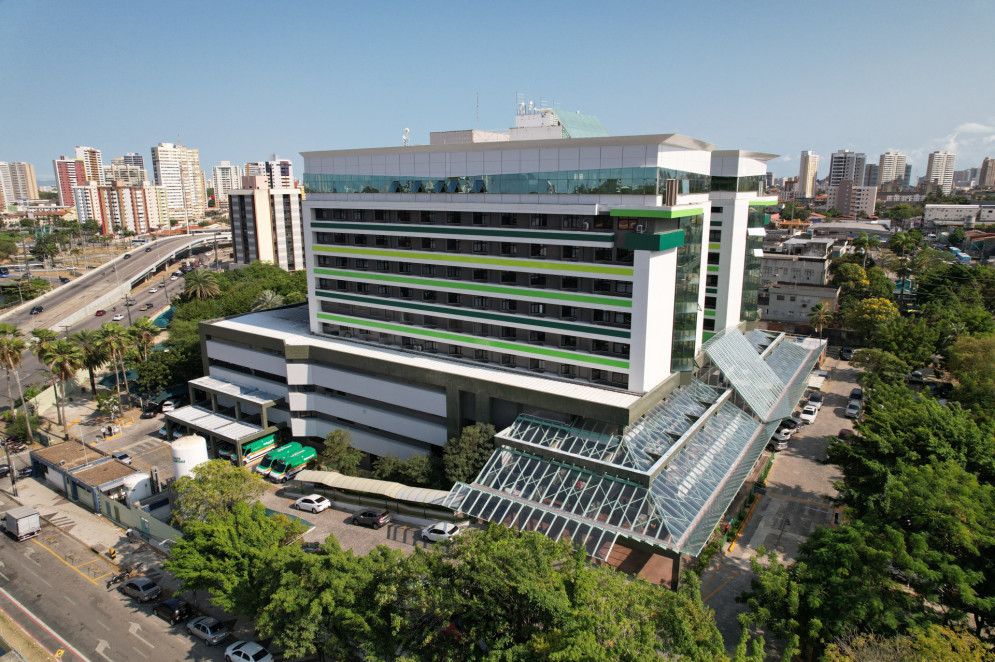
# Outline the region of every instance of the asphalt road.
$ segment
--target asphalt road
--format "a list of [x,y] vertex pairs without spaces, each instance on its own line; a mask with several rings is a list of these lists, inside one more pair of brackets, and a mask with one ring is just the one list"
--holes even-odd
[[[39,537],[18,543],[6,535],[0,537],[0,607],[53,656],[60,650],[64,651],[60,659],[84,662],[121,662],[125,660],[222,660],[225,646],[209,648],[188,635],[182,625],[172,627],[152,614],[151,604],[140,604],[106,585],[107,578],[119,568],[53,526],[44,522]],[[2,497],[4,511],[12,505],[6,497]]]

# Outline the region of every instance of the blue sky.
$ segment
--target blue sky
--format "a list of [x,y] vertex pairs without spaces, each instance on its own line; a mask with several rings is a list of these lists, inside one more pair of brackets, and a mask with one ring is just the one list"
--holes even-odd
[[199,148],[204,172],[223,159],[240,164],[276,153],[302,167],[299,151],[399,145],[404,127],[410,127],[412,143],[428,143],[429,131],[474,128],[479,93],[479,129],[505,129],[512,124],[517,95],[598,116],[613,135],[681,132],[720,146],[781,154],[769,167],[779,176],[797,174],[798,152],[811,148],[821,155],[824,175],[831,151],[847,148],[867,153],[869,163],[887,149],[907,152],[917,174],[922,174],[929,151],[951,147],[958,155],[957,168],[978,167],[984,156],[995,156],[995,88],[988,75],[995,4],[987,1],[907,2],[650,2],[490,3],[332,2],[96,2],[0,0],[0,91],[0,160],[34,162],[40,181],[53,179],[51,160],[79,144],[101,148],[105,162],[126,152],[140,152],[150,164],[150,147],[163,140]]

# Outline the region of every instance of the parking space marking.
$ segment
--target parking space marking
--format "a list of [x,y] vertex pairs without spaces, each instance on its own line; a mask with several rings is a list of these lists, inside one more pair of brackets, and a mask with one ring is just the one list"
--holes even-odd
[[77,567],[73,565],[57,553],[45,545],[35,539],[32,539],[33,542],[50,553],[62,562],[68,567],[72,569],[85,579],[90,582],[96,585],[97,582],[86,574],[80,571]]

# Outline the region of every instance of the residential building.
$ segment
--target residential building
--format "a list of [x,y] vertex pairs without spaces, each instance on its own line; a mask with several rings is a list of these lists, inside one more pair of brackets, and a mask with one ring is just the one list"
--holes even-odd
[[[281,308],[200,325],[208,376],[190,382],[193,404],[166,414],[167,426],[182,425],[207,437],[214,453],[219,442],[241,443],[279,432],[312,443],[336,429],[349,430],[354,446],[372,455],[435,453],[468,422],[490,422],[498,428],[497,449],[476,481],[454,486],[447,506],[473,517],[571,538],[595,557],[607,561],[616,545],[648,548],[675,559],[672,579],[676,582],[681,554],[698,554],[752,469],[779,421],[792,411],[825,344],[749,329],[758,317],[757,300],[766,209],[777,202],[764,194],[765,164],[773,155],[730,149],[676,134],[566,138],[594,125],[584,117],[521,112],[508,139],[305,153],[303,221],[309,305]],[[233,220],[242,194],[231,192]]]
[[[131,186],[140,186],[149,181],[147,173],[143,166],[136,164],[133,159],[127,162],[126,157],[113,157],[110,165],[104,167],[104,176],[105,182],[109,184],[115,182],[124,182]],[[141,157],[138,157],[140,162]]]
[[213,184],[215,200],[218,207],[222,209],[228,209],[228,195],[230,191],[241,187],[241,183],[242,173],[238,166],[234,166],[228,161],[221,161],[220,165],[213,168]]
[[985,158],[982,163],[979,173],[978,182],[978,186],[981,188],[990,189],[995,188],[995,159],[989,158]]
[[894,183],[901,184],[905,177],[906,162],[907,158],[905,154],[894,152],[886,152],[879,157],[878,173],[877,182],[873,184],[865,184],[881,187]]
[[973,204],[925,204],[923,219],[923,226],[932,229],[940,229],[954,227],[962,227],[966,230],[972,229],[978,225],[990,225],[995,224],[995,203],[989,202],[980,202]]
[[934,184],[946,195],[950,195],[953,185],[953,177],[956,155],[950,152],[944,151],[936,151],[929,155],[925,180],[927,184]]
[[14,205],[16,199],[10,165],[6,162],[0,162],[0,198],[3,198],[0,202],[0,211],[5,211],[9,206]]
[[147,182],[133,186],[121,181],[116,181],[109,185],[101,186],[95,183],[91,183],[73,188],[78,220],[82,222],[92,220],[100,222],[102,234],[115,234],[120,231],[131,231],[141,235],[168,225],[167,191],[164,187],[151,185]]
[[14,204],[14,200],[37,200],[39,196],[36,178],[33,164],[22,162],[14,162],[8,163],[0,162],[0,187],[3,191],[8,204]]
[[127,153],[122,157],[123,165],[134,166],[140,168],[144,171],[145,169],[144,160],[142,155],[135,153]]
[[103,170],[103,165],[100,150],[91,147],[83,146],[75,146],[75,158],[82,160],[84,167],[85,182],[92,182],[102,185],[105,183]]
[[761,316],[765,322],[791,326],[790,331],[808,332],[813,328],[809,319],[815,306],[820,303],[831,313],[837,309],[840,289],[834,286],[776,282],[772,284],[761,299]]
[[871,186],[876,187],[878,186],[879,172],[879,166],[876,164],[865,164],[864,171],[862,178],[862,186]]
[[838,187],[843,180],[848,180],[859,186],[863,180],[866,157],[864,153],[855,153],[846,149],[835,152],[831,157],[830,169],[827,188]]
[[171,217],[180,220],[198,220],[204,217],[206,206],[206,195],[204,175],[200,168],[199,153],[198,149],[170,143],[159,143],[152,150],[153,170],[156,184],[167,187],[169,213]]
[[87,181],[83,159],[78,159],[61,156],[53,161],[53,165],[60,206],[68,207],[74,205],[75,199],[73,192],[73,187],[86,185]]
[[953,185],[964,188],[970,188],[978,181],[979,168],[967,168],[969,169],[953,171]]
[[792,284],[825,285],[829,282],[829,266],[834,253],[835,239],[827,238],[808,239],[794,237],[783,241],[764,245],[763,257],[761,261],[761,291],[778,282]]
[[905,168],[905,173],[903,178],[902,183],[903,188],[907,188],[911,187],[912,172],[912,168],[911,164],[907,164]]
[[844,215],[855,217],[866,217],[873,216],[875,211],[877,188],[873,186],[856,186],[852,180],[844,179],[836,186],[828,188],[827,203],[828,208],[835,208]]
[[289,271],[305,268],[304,245],[301,209],[302,202],[300,188],[270,188],[265,177],[252,177],[243,177],[240,187],[227,192],[232,225],[234,254],[236,263],[244,265],[257,261],[269,262]]
[[266,163],[261,161],[259,162],[248,162],[245,164],[243,174],[247,177],[253,177],[260,176],[265,177],[269,180]]
[[816,183],[819,161],[819,156],[811,151],[802,151],[800,159],[800,166],[795,193],[795,198],[808,199],[813,199],[816,194]]
[[292,162],[286,159],[276,160],[275,159],[266,162],[265,166],[270,188],[279,189],[287,189],[294,188],[294,179]]

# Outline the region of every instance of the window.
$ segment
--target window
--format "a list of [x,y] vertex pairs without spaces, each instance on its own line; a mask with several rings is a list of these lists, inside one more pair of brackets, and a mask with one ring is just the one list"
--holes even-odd
[[446,274],[447,278],[456,279],[460,279],[460,267],[448,266],[446,269]]
[[567,336],[565,335],[560,337],[560,343],[562,347],[576,348],[577,344],[577,338],[574,336]]
[[352,213],[353,220],[360,221],[364,220],[364,214],[363,210],[353,210],[353,215]]
[[609,280],[602,279],[598,279],[593,281],[593,290],[596,292],[610,292],[612,287],[612,282]]
[[348,291],[349,287],[349,283],[347,281],[343,281],[339,280],[340,281],[336,281],[336,289],[340,291]]
[[720,257],[719,253],[715,252],[708,252],[707,265],[720,265]]
[[446,212],[446,220],[447,224],[457,224],[461,223],[461,212]]
[[486,214],[479,212],[473,212],[472,223],[475,225],[485,225],[487,220]]
[[379,260],[376,263],[376,269],[379,271],[389,271],[389,264],[387,261]]
[[545,304],[536,302],[532,302],[530,305],[530,314],[545,314]]
[[536,331],[529,331],[529,341],[535,343],[545,343],[546,339],[546,335],[544,332]]
[[579,283],[578,278],[573,276],[565,276],[561,278],[561,288],[574,290],[578,289]]
[[709,310],[715,310],[716,308],[717,300],[715,296],[705,296],[705,308]]
[[437,342],[433,341],[425,341],[423,346],[425,351],[434,352],[438,351],[438,346]]
[[709,242],[714,243],[721,243],[721,229],[711,229],[709,232]]
[[409,263],[400,262],[398,265],[398,273],[412,273],[412,265]]
[[705,283],[707,287],[718,287],[718,275],[711,274],[706,276],[706,283]]
[[356,291],[360,293],[370,293],[370,285],[366,283],[358,283]]
[[560,372],[561,376],[568,377],[574,377],[576,373],[575,372],[575,366],[568,364],[560,364]]
[[332,219],[337,220],[343,220],[346,218],[346,214],[345,210],[341,209],[332,210]]
[[547,245],[536,245],[534,244],[530,246],[530,257],[545,257],[547,253]]
[[448,304],[453,305],[461,305],[461,295],[456,293],[448,293],[447,300]]
[[404,299],[408,299],[412,296],[410,288],[402,287],[399,290],[399,296]]
[[613,343],[612,349],[613,353],[622,355],[627,356],[629,355],[630,347],[628,344],[622,343]]
[[356,259],[355,264],[355,269],[364,270],[368,269],[368,263],[366,259]]
[[406,223],[411,221],[411,215],[410,211],[406,210],[401,210],[397,212],[397,220],[400,222],[404,222]]
[[577,316],[577,308],[572,306],[561,306],[561,317],[575,319]]
[[723,207],[719,206],[712,206],[711,209],[711,213],[714,214],[719,214],[723,213]]
[[487,301],[486,297],[480,296],[474,296],[472,304],[474,308],[487,308]]
[[367,245],[368,241],[368,235],[354,235],[354,245]]
[[715,331],[715,319],[710,317],[706,317],[703,321],[703,331]]
[[374,210],[374,221],[386,221],[386,210]]
[[389,296],[389,286],[384,285],[380,285],[379,287],[378,285],[378,294],[381,296]]
[[343,233],[335,233],[333,236],[333,242],[337,244],[345,244],[347,240],[346,239],[346,235]]
[[561,253],[562,259],[573,260],[579,259],[580,255],[580,248],[575,246],[562,246],[561,249]]
[[423,300],[430,301],[435,301],[437,297],[436,291],[432,290],[423,290],[422,293]]
[[633,286],[633,282],[619,281],[615,281],[615,292],[617,293],[632,294]]
[[594,252],[594,257],[595,261],[611,261],[613,258],[613,249],[609,248],[597,248]]
[[516,357],[512,355],[502,354],[501,357],[501,363],[506,366],[513,367],[516,365]]
[[485,254],[489,252],[489,246],[488,242],[480,241],[474,241],[472,245],[472,252],[477,253]]
[[602,340],[594,340],[592,343],[592,348],[594,352],[608,353],[609,345],[608,341]]
[[421,265],[421,271],[422,275],[429,276],[435,276],[435,265]]
[[500,282],[506,284],[513,284],[517,283],[517,273],[515,272],[505,271],[501,273]]
[[515,214],[506,213],[501,215],[501,226],[513,226],[517,225],[517,219]]
[[623,324],[627,325],[631,324],[631,313],[614,312],[613,315],[613,322],[617,324]]
[[627,377],[624,373],[612,372],[612,383],[617,384],[624,385],[627,381]]
[[480,361],[488,361],[487,350],[476,349],[474,352],[474,359]]
[[528,361],[530,361],[529,366],[530,370],[539,371],[545,371],[545,361],[538,359],[533,358]]
[[446,250],[450,252],[460,252],[460,244],[459,240],[453,239],[446,239]]
[[547,227],[547,216],[543,214],[532,214],[531,217],[530,222],[533,227]]
[[503,299],[501,302],[501,310],[506,311],[517,311],[517,300]]
[[375,238],[375,245],[380,247],[384,247],[389,246],[389,240],[388,236],[382,235],[377,235]]
[[500,246],[500,250],[502,255],[517,255],[517,244],[506,242],[502,242]]
[[776,300],[779,301],[784,301],[785,299],[784,295],[776,295]]
[[517,338],[517,332],[515,328],[509,327],[501,327],[501,338]]
[[488,273],[486,269],[474,269],[472,276],[473,280],[484,281],[488,281]]
[[435,240],[431,238],[421,238],[421,249],[435,249]]
[[604,371],[597,369],[592,369],[591,374],[591,381],[604,381]]
[[397,246],[400,248],[412,248],[412,241],[410,237],[397,237]]
[[533,273],[529,275],[529,284],[534,287],[546,287],[546,276],[542,274],[537,274]]

